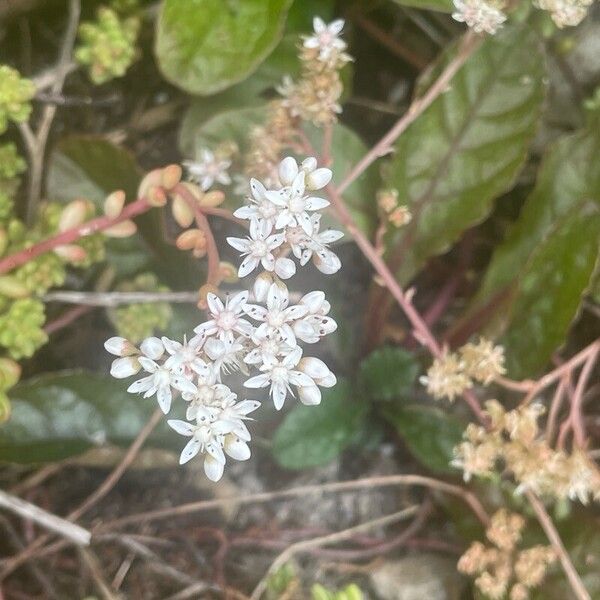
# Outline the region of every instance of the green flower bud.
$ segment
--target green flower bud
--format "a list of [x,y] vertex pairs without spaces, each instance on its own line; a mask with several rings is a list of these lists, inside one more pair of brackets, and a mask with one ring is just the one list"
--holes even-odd
[[21,78],[18,71],[6,65],[0,66],[0,133],[5,132],[9,120],[16,122],[24,122],[29,118],[31,111],[30,101],[35,93],[35,86],[30,80]]
[[0,390],[4,391],[14,386],[19,381],[21,374],[21,368],[18,363],[8,358],[2,357],[0,360]]

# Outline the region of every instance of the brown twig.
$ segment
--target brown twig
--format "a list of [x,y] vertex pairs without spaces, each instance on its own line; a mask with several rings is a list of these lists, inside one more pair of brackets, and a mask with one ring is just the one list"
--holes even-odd
[[385,526],[405,519],[415,514],[419,508],[416,504],[390,515],[371,520],[347,529],[337,532],[319,537],[301,541],[291,545],[278,556],[271,564],[264,576],[259,582],[250,596],[250,600],[259,600],[262,596],[267,586],[269,576],[287,562],[295,555],[316,548],[327,545],[334,544],[352,537],[356,534],[376,528]]
[[591,600],[591,597],[580,578],[574,566],[550,517],[538,497],[532,492],[528,490],[525,493],[536,515],[537,519],[556,552],[568,580],[575,595],[578,600]]
[[88,549],[80,548],[80,554],[93,579],[100,594],[104,600],[118,600],[121,596],[112,589],[109,583],[105,581],[101,567],[96,556]]

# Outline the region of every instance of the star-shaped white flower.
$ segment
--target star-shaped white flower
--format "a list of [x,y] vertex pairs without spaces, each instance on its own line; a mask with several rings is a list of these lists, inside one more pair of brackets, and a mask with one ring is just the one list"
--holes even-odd
[[274,283],[270,286],[265,307],[251,304],[246,304],[243,309],[245,313],[261,323],[254,333],[259,338],[278,335],[283,342],[292,347],[296,346],[296,339],[291,324],[307,314],[308,308],[303,305],[288,306],[289,302],[289,292],[283,284]]
[[278,334],[269,333],[267,330],[262,330],[259,334],[258,330],[251,338],[256,347],[246,354],[244,358],[244,362],[250,365],[254,365],[271,364],[277,361],[277,357],[289,354],[294,348],[283,341]]
[[342,39],[338,37],[342,31],[344,24],[344,20],[340,19],[336,20],[327,25],[320,17],[314,17],[313,22],[314,35],[305,37],[302,45],[306,48],[319,50],[319,59],[326,61],[329,59],[334,51],[343,52],[346,48],[346,44]]
[[165,367],[175,372],[179,372],[189,377],[194,373],[201,375],[205,374],[208,368],[207,364],[201,357],[202,347],[206,338],[197,335],[188,341],[184,338],[184,344],[163,336],[162,342],[169,356],[165,362]]
[[321,214],[314,214],[311,216],[312,228],[312,233],[311,238],[302,251],[300,259],[301,266],[305,266],[312,257],[313,262],[318,269],[325,274],[333,274],[341,268],[341,262],[336,254],[327,247],[342,238],[344,234],[340,231],[332,229],[327,229],[321,232],[320,229]]
[[233,213],[235,217],[242,219],[267,223],[274,226],[278,214],[280,210],[278,206],[272,203],[266,196],[266,190],[263,184],[259,181],[255,179],[250,179],[250,186],[251,196],[248,204],[239,208]]
[[206,337],[215,335],[223,341],[234,341],[236,334],[240,334],[249,337],[252,333],[254,329],[250,322],[242,317],[245,305],[249,296],[248,291],[243,291],[227,298],[225,304],[213,293],[208,293],[206,298],[208,306],[212,319],[203,323],[193,330],[200,336]]
[[199,152],[200,157],[198,161],[186,160],[182,163],[186,167],[190,180],[197,182],[204,191],[208,191],[216,182],[224,185],[228,185],[232,182],[227,171],[231,165],[231,161],[218,159],[213,152],[206,148],[202,148]]
[[300,347],[296,346],[292,352],[283,358],[272,363],[263,365],[261,368],[262,373],[247,380],[244,384],[245,387],[252,388],[261,388],[270,386],[270,396],[272,397],[276,410],[280,410],[283,406],[288,393],[293,394],[290,386],[293,385],[300,388],[305,387],[315,386],[314,380],[309,376],[296,368],[302,356],[302,351]]
[[285,241],[285,233],[280,233],[271,235],[272,227],[270,223],[266,221],[250,220],[250,237],[244,238],[227,237],[227,242],[246,257],[239,266],[238,275],[241,279],[256,269],[260,263],[266,271],[274,272],[283,279],[287,279],[295,274],[296,268],[292,260],[285,257],[275,258],[273,251]]
[[208,357],[212,361],[216,376],[217,381],[221,381],[221,373],[227,374],[233,372],[241,371],[245,373],[247,372],[242,356],[245,350],[245,346],[242,342],[243,338],[239,337],[234,339],[227,339],[223,340],[215,338],[208,339],[205,345],[204,349]]
[[173,396],[171,388],[181,392],[193,393],[196,391],[196,387],[192,381],[186,377],[177,373],[147,357],[142,356],[138,359],[143,369],[151,375],[147,376],[135,381],[128,387],[127,391],[131,393],[143,393],[144,399],[156,395],[160,409],[166,414],[170,411]]
[[275,229],[282,229],[288,227],[300,227],[310,236],[312,233],[312,225],[309,212],[320,210],[326,207],[330,204],[327,200],[317,197],[307,196],[305,193],[306,189],[305,180],[306,174],[301,169],[295,177],[290,185],[285,187],[280,190],[272,190],[265,192],[267,198],[280,209],[275,221]]

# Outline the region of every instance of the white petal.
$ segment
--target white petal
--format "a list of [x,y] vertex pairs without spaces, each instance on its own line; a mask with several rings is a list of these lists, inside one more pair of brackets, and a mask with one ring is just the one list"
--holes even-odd
[[305,175],[304,171],[300,171],[293,180],[292,185],[292,195],[295,197],[303,196],[305,189]]
[[218,314],[224,310],[224,306],[221,300],[213,293],[208,293],[206,297],[207,302],[209,310],[213,315]]
[[284,404],[286,398],[287,392],[286,385],[282,382],[274,382],[271,387],[271,394],[273,398],[274,405],[276,410],[281,410]]
[[278,172],[280,181],[282,185],[286,186],[290,186],[293,182],[298,173],[298,166],[294,158],[288,156],[281,161],[279,165]]
[[183,348],[182,344],[176,341],[163,336],[161,340],[165,350],[171,355],[173,355],[177,353]]
[[227,241],[229,245],[240,252],[244,253],[248,253],[250,246],[250,242],[247,240],[242,238],[226,237]]
[[105,341],[104,346],[106,350],[110,353],[114,355],[123,357],[132,354],[136,352],[136,348],[126,339],[122,337],[114,336]]
[[300,304],[303,304],[307,306],[310,313],[317,313],[321,308],[325,300],[325,294],[323,291],[315,290],[303,296],[300,301]]
[[332,176],[332,170],[325,168],[320,168],[308,173],[306,180],[306,185],[309,190],[318,190],[323,188],[328,185],[331,180]]
[[243,307],[243,311],[249,316],[256,320],[261,321],[265,321],[268,313],[267,309],[261,306],[252,304],[247,304]]
[[217,441],[213,440],[205,444],[205,449],[208,454],[218,462],[225,465],[226,459],[223,450],[221,446]]
[[332,34],[337,35],[341,32],[344,26],[345,21],[342,19],[337,19],[328,25],[328,29]]
[[275,191],[271,190],[265,192],[265,196],[269,201],[278,206],[283,207],[287,207],[287,199],[284,193],[280,191]]
[[260,201],[264,199],[266,190],[262,183],[256,179],[252,178],[250,181],[250,189],[253,196],[255,200]]
[[220,480],[223,474],[224,470],[224,464],[217,461],[210,456],[206,456],[204,463],[204,470],[206,475],[211,481],[216,482]]
[[318,197],[310,197],[306,199],[306,206],[307,210],[313,210],[311,211],[320,210],[330,205],[329,201],[325,199]]
[[270,285],[272,284],[272,275],[263,273],[256,278],[253,288],[253,294],[256,301],[260,302],[264,302],[266,299]]
[[261,403],[257,401],[253,400],[244,400],[234,405],[235,412],[239,414],[246,415],[254,411],[260,407]]
[[259,259],[251,255],[249,255],[244,259],[240,265],[238,272],[238,277],[242,278],[246,276],[255,270],[259,263]]
[[163,385],[157,389],[157,401],[161,409],[164,414],[168,414],[170,410],[172,399],[172,393],[169,385]]
[[158,364],[149,358],[144,356],[141,356],[137,359],[145,371],[152,373],[156,372],[158,368]]
[[275,268],[275,259],[273,255],[274,254],[269,253],[264,256],[260,259],[260,262],[262,266],[265,270],[270,272],[274,270]]
[[167,421],[168,425],[178,433],[185,436],[192,436],[195,430],[195,428],[192,424],[182,420],[171,419]]
[[309,309],[304,305],[295,305],[285,309],[284,312],[285,320],[288,321],[300,319],[306,315]]
[[330,372],[326,377],[318,380],[316,382],[319,386],[323,387],[330,388],[336,385],[337,381],[337,379],[334,373]]
[[323,249],[319,251],[314,259],[314,263],[318,270],[327,275],[336,273],[341,267],[341,262],[337,256],[332,252],[326,249]]
[[328,229],[318,234],[318,241],[322,244],[330,244],[336,242],[344,236],[343,232],[336,230]]
[[309,406],[314,405],[320,404],[321,400],[321,392],[319,388],[315,385],[311,386],[306,386],[298,388],[298,393],[300,401],[304,404]]
[[184,464],[186,463],[198,454],[201,444],[196,438],[192,438],[186,445],[183,449],[180,456],[179,464]]
[[193,394],[197,391],[196,385],[191,381],[187,378],[182,376],[176,376],[172,378],[171,383],[174,388],[182,392]]
[[316,34],[324,32],[327,27],[325,23],[320,17],[316,16],[313,19],[313,28]]
[[304,231],[307,235],[312,236],[313,232],[313,226],[309,216],[305,211],[296,215],[296,219]]
[[330,371],[326,364],[320,359],[313,357],[306,357],[301,359],[298,365],[298,369],[305,373],[313,379],[319,379],[329,376]]
[[144,355],[153,360],[158,360],[163,354],[165,349],[163,343],[159,338],[155,337],[146,338],[141,344],[140,349]]
[[264,373],[250,378],[243,383],[244,387],[251,388],[257,388],[268,387],[270,379],[268,374]]
[[308,174],[314,171],[317,167],[317,159],[314,157],[308,157],[302,162],[301,166],[302,170],[303,170]]
[[237,313],[239,312],[248,299],[249,295],[249,291],[243,291],[236,294],[229,298],[228,303],[228,308],[232,310]]
[[233,215],[238,218],[243,219],[251,219],[256,216],[256,208],[253,206],[242,206],[234,211]]
[[293,370],[289,372],[289,381],[294,385],[301,387],[308,386],[312,386],[316,384],[311,377],[300,371]]
[[284,257],[280,257],[275,261],[274,266],[275,273],[282,279],[288,279],[292,277],[296,272],[296,268],[295,264],[291,259]]
[[316,343],[319,341],[320,337],[315,331],[314,327],[304,320],[299,320],[293,324],[292,328],[296,337],[303,341],[307,343]]
[[127,378],[139,372],[140,368],[140,364],[137,358],[133,357],[122,357],[114,360],[111,365],[110,374],[117,379]]
[[248,460],[252,454],[247,443],[234,436],[227,436],[225,440],[224,450],[233,459],[241,461]]
[[136,393],[147,392],[153,387],[154,383],[154,377],[151,375],[135,381],[127,388],[127,392],[132,393]]

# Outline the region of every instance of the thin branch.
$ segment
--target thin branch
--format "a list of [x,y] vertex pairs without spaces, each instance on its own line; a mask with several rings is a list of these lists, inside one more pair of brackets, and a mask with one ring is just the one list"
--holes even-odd
[[338,191],[341,195],[350,185],[356,179],[377,159],[389,153],[395,140],[405,131],[412,122],[430,106],[437,97],[445,91],[454,76],[477,48],[481,42],[481,38],[470,30],[462,39],[455,57],[448,65],[424,95],[414,100],[408,110],[392,128],[353,168],[338,187]]
[[371,520],[353,527],[337,532],[323,536],[298,542],[290,546],[279,555],[272,563],[263,577],[259,582],[250,596],[250,600],[259,600],[262,596],[267,586],[269,576],[276,571],[296,554],[308,551],[315,548],[340,542],[348,539],[359,533],[401,521],[417,513],[419,509],[419,505],[414,505],[397,512],[386,516]]
[[473,493],[459,486],[432,478],[419,475],[401,475],[371,477],[347,481],[301,486],[270,492],[266,492],[187,503],[177,506],[140,513],[124,517],[102,524],[94,530],[94,534],[101,531],[106,531],[134,524],[173,518],[179,516],[210,510],[227,506],[239,506],[248,504],[268,502],[312,494],[352,491],[362,489],[371,489],[394,486],[421,486],[459,497],[466,502],[484,526],[489,522],[489,516],[481,503]]
[[193,291],[165,292],[90,292],[68,291],[59,291],[46,293],[41,299],[45,302],[58,302],[68,304],[74,304],[91,307],[114,307],[126,304],[139,304],[164,302],[175,303],[197,303],[198,299],[198,290]]
[[85,546],[89,545],[91,537],[91,533],[86,529],[46,511],[35,505],[9,493],[0,490],[0,506],[26,519],[29,519],[44,528],[72,541],[76,544]]
[[89,550],[82,548],[80,550],[81,556],[93,579],[100,594],[104,600],[118,600],[121,596],[113,590],[108,582],[106,582],[103,575],[101,566],[98,561],[97,557]]
[[578,600],[591,600],[591,596],[586,589],[570,559],[570,558],[550,517],[538,497],[532,491],[526,491],[525,493],[533,509],[540,524],[558,556],[564,571],[575,595]]
[[589,355],[581,371],[571,402],[570,418],[574,436],[575,443],[581,448],[585,447],[586,440],[585,427],[583,423],[582,407],[585,389],[594,368],[598,355],[600,352],[600,346],[596,350]]

